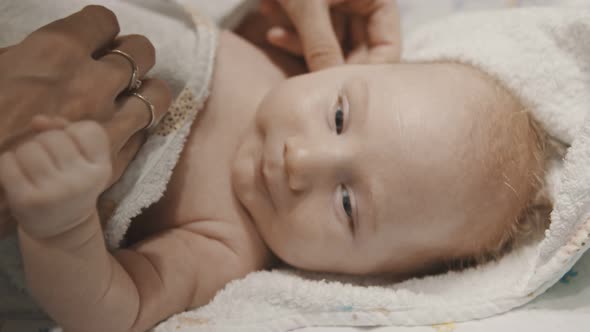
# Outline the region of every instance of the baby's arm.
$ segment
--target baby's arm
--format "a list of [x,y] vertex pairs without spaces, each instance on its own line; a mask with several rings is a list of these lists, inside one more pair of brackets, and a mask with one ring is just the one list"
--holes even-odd
[[13,151],[5,153],[0,159],[0,180],[5,191],[11,212],[18,223],[18,232],[28,285],[35,298],[54,319],[67,328],[73,328],[80,318],[88,317],[92,307],[110,281],[107,277],[111,269],[111,259],[105,249],[96,209],[96,199],[105,186],[111,174],[111,166],[108,139],[104,130],[95,122],[79,122],[68,126],[61,130],[51,130],[40,133]]
[[231,280],[251,272],[246,262],[227,246],[215,230],[216,223],[199,222],[170,230],[141,242],[132,248],[118,251],[111,256],[106,249],[96,209],[96,199],[108,181],[111,169],[108,139],[102,127],[92,122],[79,122],[62,129],[43,132],[14,151],[0,157],[0,180],[6,191],[11,210],[18,221],[18,231],[28,284],[32,294],[53,319],[68,331],[144,331],[171,315],[208,302],[218,290]]

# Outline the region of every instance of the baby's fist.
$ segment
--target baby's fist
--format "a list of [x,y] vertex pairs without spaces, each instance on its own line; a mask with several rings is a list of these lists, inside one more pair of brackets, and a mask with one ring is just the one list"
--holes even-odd
[[95,211],[97,197],[104,189],[111,175],[112,170],[108,137],[105,131],[97,122],[83,121],[66,126],[63,130],[53,130],[42,132],[13,151],[6,153],[0,157],[0,182],[4,188],[11,211],[21,227],[31,236],[38,238],[47,238],[63,233],[84,221]]

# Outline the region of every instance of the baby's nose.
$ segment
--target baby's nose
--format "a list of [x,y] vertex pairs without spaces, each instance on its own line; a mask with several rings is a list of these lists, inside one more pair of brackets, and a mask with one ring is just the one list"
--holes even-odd
[[329,171],[337,158],[334,153],[329,153],[322,143],[305,142],[296,138],[288,138],[285,143],[285,164],[289,187],[293,190],[298,191],[303,191],[309,189],[317,181],[322,178],[329,176]]

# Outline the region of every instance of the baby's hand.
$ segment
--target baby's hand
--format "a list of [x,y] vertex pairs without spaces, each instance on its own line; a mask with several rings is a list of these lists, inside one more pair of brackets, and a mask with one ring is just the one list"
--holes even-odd
[[41,133],[17,148],[0,156],[0,182],[5,191],[11,212],[23,230],[34,238],[46,238],[61,234],[83,222],[95,212],[97,198],[104,189],[111,175],[112,169],[108,137],[105,130],[96,122],[85,121],[63,126],[62,130],[50,130]]

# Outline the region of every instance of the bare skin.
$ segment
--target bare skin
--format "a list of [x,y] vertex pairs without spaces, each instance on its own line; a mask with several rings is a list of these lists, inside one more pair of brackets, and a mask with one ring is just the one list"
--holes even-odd
[[[443,255],[460,255],[478,250],[478,243],[450,239],[475,237],[485,243],[501,233],[501,221],[521,204],[510,189],[487,168],[481,168],[481,159],[467,158],[489,140],[490,129],[470,130],[479,123],[498,118],[508,118],[520,109],[518,103],[486,76],[470,68],[456,65],[349,66],[287,80],[285,73],[262,52],[230,33],[222,33],[210,99],[195,123],[163,199],[136,218],[128,236],[133,245],[110,254],[106,251],[95,209],[58,235],[42,234],[33,221],[18,228],[29,286],[48,313],[67,329],[95,331],[143,331],[172,314],[206,304],[225,284],[250,272],[272,267],[279,259],[302,269],[359,274],[382,273],[403,274],[423,267]],[[502,170],[511,180],[511,187],[525,198],[529,187],[519,173],[530,164],[528,157]],[[526,153],[527,146],[512,147],[509,129],[501,141],[516,155]],[[527,123],[511,117],[509,123],[514,131],[527,131]],[[448,195],[440,187],[451,184],[458,195]],[[98,187],[105,177],[90,177]],[[483,104],[465,102],[476,95]],[[108,164],[108,158],[95,160],[98,165]],[[467,212],[456,206],[473,206]],[[458,144],[470,138],[474,144]],[[508,206],[506,210],[489,207]],[[366,196],[370,187],[373,197]],[[41,273],[50,270],[56,274]]]

